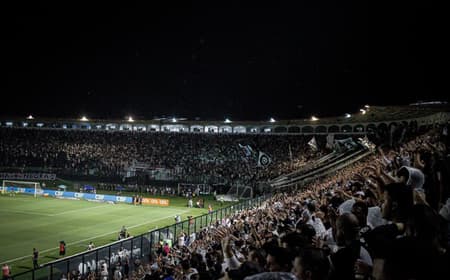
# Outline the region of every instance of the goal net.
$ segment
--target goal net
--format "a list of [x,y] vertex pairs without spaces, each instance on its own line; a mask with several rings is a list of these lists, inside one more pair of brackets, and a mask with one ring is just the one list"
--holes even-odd
[[251,187],[247,186],[240,185],[236,185],[231,187],[227,193],[228,194],[222,195],[218,195],[217,194],[216,199],[220,201],[238,201],[242,199],[249,199],[253,197],[253,190]]
[[36,197],[38,195],[42,195],[43,191],[40,185],[41,184],[37,182],[17,181],[7,180],[3,180],[1,192],[2,194],[11,193],[9,194],[22,193],[27,193],[32,194]]

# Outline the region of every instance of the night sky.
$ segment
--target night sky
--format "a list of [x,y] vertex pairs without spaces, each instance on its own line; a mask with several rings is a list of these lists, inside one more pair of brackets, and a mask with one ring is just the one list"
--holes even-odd
[[142,119],[167,116],[220,120],[227,117],[233,120],[267,120],[272,116],[279,119],[334,115],[357,111],[362,105],[406,104],[420,100],[447,100],[448,85],[444,85],[444,73],[440,70],[442,45],[448,32],[444,30],[444,18],[436,14],[439,10],[432,2],[409,2],[402,7],[374,8],[365,0],[315,6],[297,1],[275,1],[276,5],[262,6],[230,4],[220,7],[211,7],[199,2],[175,1],[166,6],[135,5],[122,0],[119,7],[111,4],[79,5],[66,3],[29,6],[23,3],[2,9],[1,55],[2,79],[0,85],[2,97],[0,116],[25,116],[31,113],[38,117],[78,117],[84,114],[91,118],[122,118],[129,114]]

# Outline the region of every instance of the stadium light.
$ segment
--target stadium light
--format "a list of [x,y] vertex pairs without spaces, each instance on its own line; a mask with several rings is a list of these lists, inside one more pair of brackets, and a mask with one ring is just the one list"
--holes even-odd
[[319,119],[317,117],[313,116],[311,117],[311,121],[318,121]]
[[35,118],[30,114],[27,118],[27,119],[32,120]]
[[127,120],[129,122],[134,122],[134,120],[130,115]]
[[227,123],[231,123],[232,121],[230,119],[226,118],[224,122]]
[[347,113],[345,114],[345,118],[351,118],[351,114]]
[[87,117],[86,116],[82,116],[80,120],[81,121],[88,121]]
[[269,122],[272,123],[276,122],[276,120],[274,118],[270,118]]
[[177,120],[174,116],[172,119],[173,124],[174,123],[178,122],[177,121]]
[[366,110],[362,109],[360,109],[360,111],[363,115],[366,114]]

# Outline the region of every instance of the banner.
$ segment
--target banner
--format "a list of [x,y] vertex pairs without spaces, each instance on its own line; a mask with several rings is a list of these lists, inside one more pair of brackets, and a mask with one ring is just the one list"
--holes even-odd
[[[132,204],[132,197],[120,196],[108,195],[88,193],[84,193],[64,191],[49,190],[45,189],[47,190],[42,190],[43,195],[47,196],[70,199],[83,199],[91,201],[103,201],[128,203]],[[147,198],[142,198],[142,204],[149,205],[165,206],[169,206],[169,199]],[[5,191],[13,191],[19,193],[23,193],[33,195],[35,191],[34,188],[20,188],[11,186],[7,186]],[[0,190],[3,190],[3,187],[0,187]]]
[[5,172],[0,172],[0,179],[11,180],[55,180],[56,178],[56,174],[50,173],[25,173]]
[[132,203],[132,198],[130,197],[119,196],[109,195],[98,194],[88,193],[70,192],[64,191],[44,190],[44,195],[47,196],[59,197],[68,198],[83,199],[93,201],[106,201],[115,202]]
[[[124,196],[107,195],[88,193],[84,193],[64,191],[49,190],[45,189],[46,190],[40,190],[40,192],[43,196],[48,197],[48,196],[61,198],[74,199],[83,199],[93,201],[103,201],[128,203],[132,204],[132,198]],[[28,194],[33,195],[35,191],[34,188],[22,188],[11,186],[6,186],[6,191]],[[163,201],[160,205],[168,206],[169,204],[168,199],[165,205]]]
[[169,200],[167,199],[148,198],[142,198],[142,204],[149,205],[165,206],[169,206]]

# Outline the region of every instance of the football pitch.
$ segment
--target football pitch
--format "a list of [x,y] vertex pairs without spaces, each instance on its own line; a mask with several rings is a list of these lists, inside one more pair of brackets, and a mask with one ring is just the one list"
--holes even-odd
[[[43,264],[54,260],[58,258],[59,241],[64,240],[67,245],[66,250],[66,256],[85,251],[90,241],[99,246],[116,241],[121,227],[125,226],[133,237],[154,229],[173,224],[175,215],[181,215],[182,220],[186,220],[188,215],[197,216],[207,213],[208,209],[186,208],[186,198],[170,198],[170,207],[151,206],[138,206],[126,204],[114,204],[40,197],[35,198],[27,195],[18,195],[13,197],[0,195],[0,264],[5,263],[12,265],[13,274],[32,268],[31,256],[33,248],[37,248],[39,252],[39,263]],[[211,199],[210,203],[217,209],[217,204]]]

